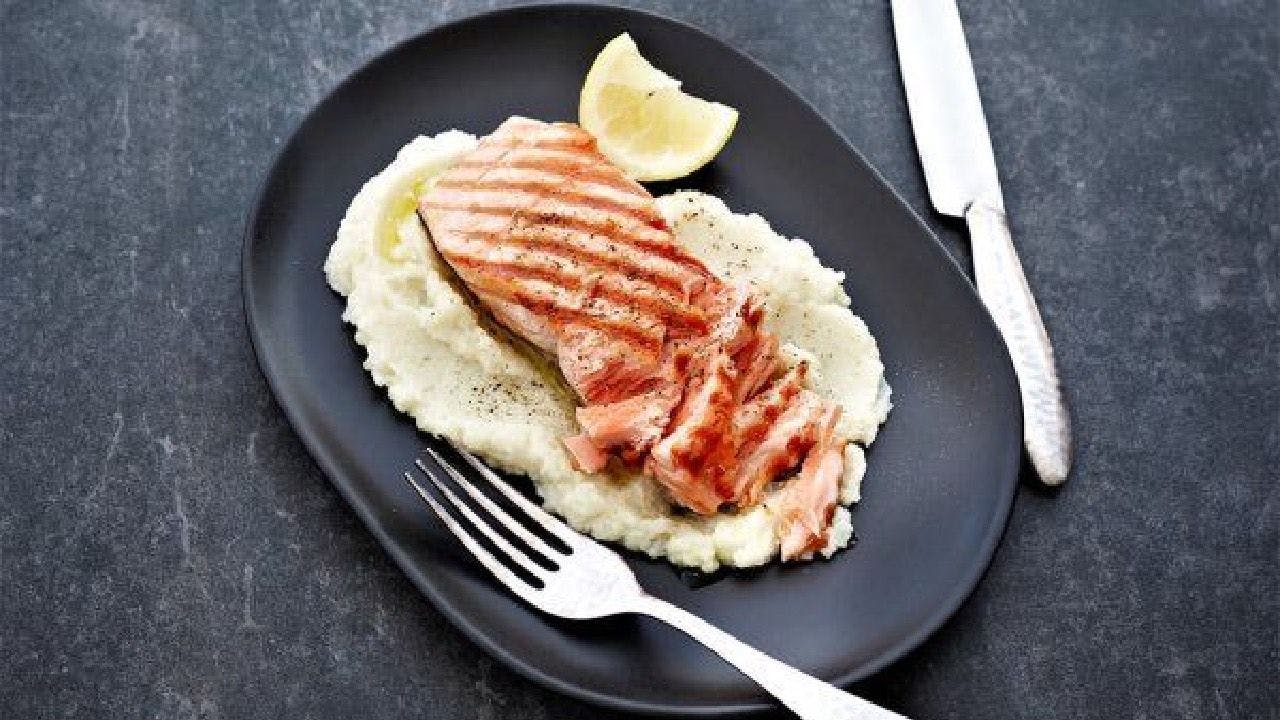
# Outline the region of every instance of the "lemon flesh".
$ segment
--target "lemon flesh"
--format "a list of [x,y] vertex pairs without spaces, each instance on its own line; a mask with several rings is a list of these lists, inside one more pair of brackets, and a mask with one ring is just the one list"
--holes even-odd
[[600,151],[631,178],[641,181],[670,180],[686,176],[707,164],[719,153],[731,136],[738,118],[737,109],[688,95],[680,90],[681,83],[655,67],[641,55],[631,37],[624,33],[608,43],[597,56],[585,79],[580,98],[579,117],[581,126],[596,137]]

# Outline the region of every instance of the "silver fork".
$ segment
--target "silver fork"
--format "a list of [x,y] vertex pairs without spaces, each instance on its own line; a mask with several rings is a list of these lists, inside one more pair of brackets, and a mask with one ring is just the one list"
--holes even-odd
[[[875,705],[798,670],[751,647],[687,611],[645,593],[621,557],[604,546],[576,532],[513,489],[474,455],[456,447],[465,461],[529,517],[570,549],[567,553],[553,548],[488,498],[457,469],[432,448],[426,448],[431,457],[491,519],[486,520],[450,488],[420,457],[414,461],[448,503],[491,541],[504,557],[505,562],[486,549],[468,529],[408,470],[403,475],[447,527],[493,575],[519,597],[544,612],[564,618],[587,619],[622,614],[643,614],[663,621],[693,637],[744,673],[804,720],[907,720],[902,716]],[[494,520],[555,566],[551,571],[505,539],[492,525]],[[544,584],[540,589],[518,576],[507,563],[513,564]]]

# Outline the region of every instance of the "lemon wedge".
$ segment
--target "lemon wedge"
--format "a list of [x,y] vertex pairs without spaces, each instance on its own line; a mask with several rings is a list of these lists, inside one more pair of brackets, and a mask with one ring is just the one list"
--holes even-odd
[[611,40],[596,57],[585,79],[580,98],[579,117],[581,126],[595,136],[600,150],[631,178],[641,181],[670,180],[686,176],[707,164],[719,153],[731,136],[738,118],[737,109],[688,95],[680,90],[681,83],[655,67],[640,54],[632,38],[625,33]]

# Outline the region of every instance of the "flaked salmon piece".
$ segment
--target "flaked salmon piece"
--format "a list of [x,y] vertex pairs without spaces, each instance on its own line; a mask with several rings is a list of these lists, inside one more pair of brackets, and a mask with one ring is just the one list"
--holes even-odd
[[551,356],[582,403],[575,413],[582,433],[562,439],[577,469],[600,472],[615,456],[652,476],[673,501],[700,514],[714,513],[725,504],[755,505],[769,482],[799,466],[798,488],[787,495],[786,553],[811,546],[831,516],[825,505],[836,438],[830,436],[835,408],[804,388],[806,365],[781,373],[778,338],[763,328],[766,307],[750,285],[722,282],[677,242],[649,193],[599,154],[593,138],[578,126],[512,117],[434,181],[419,201],[419,211],[441,256],[497,321]]
[[832,516],[838,501],[840,479],[844,469],[843,459],[845,443],[836,436],[835,429],[840,413],[839,406],[829,406],[824,411],[818,427],[819,436],[816,444],[809,452],[798,474],[784,485],[777,498],[777,533],[780,540],[782,560],[790,560],[825,547]]
[[777,374],[780,366],[778,354],[779,344],[777,337],[771,334],[758,334],[754,340],[735,353],[734,360],[739,373],[736,396],[737,401],[741,403],[754,396]]
[[601,449],[586,432],[563,438],[564,443],[569,452],[575,468],[583,472],[592,473],[600,472],[607,466],[609,455]]
[[[738,381],[739,373],[734,353],[749,344],[759,329],[763,314],[757,311],[757,304],[747,286],[723,286],[707,298],[710,314],[717,318],[708,337],[689,343],[677,343],[675,351],[685,356],[675,364],[677,375],[688,376],[691,390],[686,395],[668,432],[668,440],[680,435],[704,435],[706,429],[728,421],[729,415],[719,415],[739,400]],[[688,452],[680,451],[680,456],[687,456]]]
[[732,285],[721,284],[709,292],[704,293],[704,301],[709,307],[709,314],[716,319],[711,329],[710,341],[705,347],[710,351],[722,349],[732,355],[760,335],[764,316],[764,305],[749,285],[740,283]]
[[769,482],[799,465],[816,442],[815,428],[827,404],[810,391],[802,389],[790,402],[784,405],[761,435],[743,443],[735,472],[730,478],[726,494],[737,504],[747,506],[759,503],[764,488]]
[[[734,418],[743,411],[743,402],[775,374],[778,366],[776,337],[762,331],[763,306],[747,286],[725,288],[718,300],[721,316],[713,331],[710,342],[693,354],[690,372],[698,384],[692,385],[665,438],[655,448],[648,468],[674,498],[691,497],[706,498],[713,494],[718,498],[716,505],[737,501],[730,480],[737,472],[740,440],[732,425]],[[697,507],[682,503],[699,513],[711,503],[706,500]],[[708,377],[715,385],[707,385]]]
[[673,499],[691,510],[703,514],[715,513],[724,501],[718,492],[714,478],[705,474],[703,460],[724,434],[726,421],[732,416],[735,401],[734,384],[736,373],[729,355],[721,350],[690,383],[675,413],[667,433],[654,447],[646,462],[646,470],[655,477]]
[[576,411],[576,418],[586,434],[603,450],[622,451],[633,457],[642,456],[661,436],[668,418],[679,399],[678,389],[674,385],[666,384],[655,389],[616,402],[582,407]]

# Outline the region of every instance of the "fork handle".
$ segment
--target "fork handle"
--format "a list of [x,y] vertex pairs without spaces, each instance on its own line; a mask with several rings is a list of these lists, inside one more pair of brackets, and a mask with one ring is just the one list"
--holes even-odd
[[803,720],[907,720],[904,716],[887,710],[796,669],[755,649],[693,614],[658,598],[644,594],[630,610],[663,621],[696,639],[760,685]]

